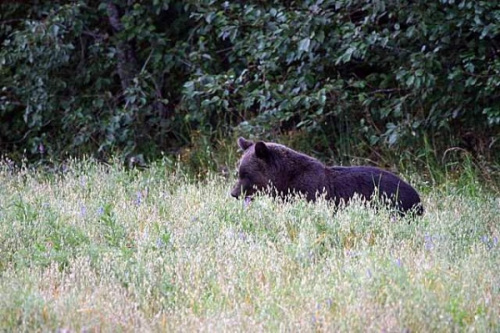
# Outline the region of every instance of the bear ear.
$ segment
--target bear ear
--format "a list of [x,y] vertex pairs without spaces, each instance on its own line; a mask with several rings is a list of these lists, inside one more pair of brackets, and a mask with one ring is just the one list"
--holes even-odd
[[264,142],[260,141],[255,144],[255,153],[258,158],[266,160],[269,158],[271,153],[268,147]]
[[239,137],[237,141],[240,148],[244,151],[248,149],[248,148],[254,144],[254,142],[249,140],[244,139],[243,137]]

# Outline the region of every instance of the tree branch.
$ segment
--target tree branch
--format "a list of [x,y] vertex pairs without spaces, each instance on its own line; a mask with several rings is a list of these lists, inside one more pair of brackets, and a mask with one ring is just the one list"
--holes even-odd
[[[117,69],[123,91],[125,91],[130,85],[133,78],[137,73],[137,61],[133,47],[128,43],[124,41],[119,41],[117,45],[117,54],[118,58]],[[118,34],[124,30],[119,11],[117,6],[112,1],[108,1],[107,6],[107,11],[109,22],[115,33]]]

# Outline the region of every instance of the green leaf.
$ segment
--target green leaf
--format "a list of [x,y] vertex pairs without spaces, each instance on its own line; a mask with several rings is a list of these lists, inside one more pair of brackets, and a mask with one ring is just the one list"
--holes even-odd
[[309,52],[310,42],[310,38],[307,37],[303,39],[299,42],[299,48],[298,46],[299,51],[308,52]]
[[415,80],[415,76],[411,75],[409,75],[406,80],[406,85],[408,86],[412,86]]

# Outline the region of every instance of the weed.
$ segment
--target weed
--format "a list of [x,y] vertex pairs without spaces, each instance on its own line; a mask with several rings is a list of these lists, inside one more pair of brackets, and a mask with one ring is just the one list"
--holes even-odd
[[[160,162],[143,171],[100,165],[90,161],[67,163],[64,174],[48,177],[38,171],[21,169],[13,171],[6,165],[0,166],[0,312],[0,330],[5,331],[166,331],[178,330],[313,331],[495,331],[499,329],[500,279],[499,275],[500,199],[482,187],[471,171],[451,183],[425,189],[423,197],[426,213],[419,218],[395,216],[389,211],[358,202],[336,209],[323,199],[313,204],[299,199],[285,202],[262,196],[246,204],[229,197],[231,180],[211,175],[202,180],[188,181],[180,169],[168,172]],[[433,171],[436,184],[445,176]]]

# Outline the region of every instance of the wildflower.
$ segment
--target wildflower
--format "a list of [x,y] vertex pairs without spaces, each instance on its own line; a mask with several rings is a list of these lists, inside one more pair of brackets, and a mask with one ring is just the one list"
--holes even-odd
[[330,298],[329,297],[326,301],[326,306],[329,308],[331,308],[333,303],[332,299]]
[[398,257],[395,261],[396,265],[399,267],[401,267],[402,266],[401,261]]
[[80,216],[83,217],[86,215],[86,209],[85,205],[81,204],[83,205],[80,205]]
[[250,197],[246,197],[243,202],[243,206],[244,208],[248,208],[251,202],[251,198]]
[[367,272],[367,277],[370,278],[372,278],[372,273],[370,269],[367,269],[366,274]]
[[156,246],[157,248],[161,248],[165,247],[165,243],[162,239],[161,237],[158,237],[156,242]]
[[433,241],[433,237],[427,234],[424,237],[424,243],[426,250],[430,250],[429,251],[433,249],[435,245]]
[[41,143],[39,145],[39,150],[40,154],[41,154],[43,155],[45,151],[44,145]]
[[104,208],[101,206],[100,206],[97,211],[97,213],[99,216],[103,214],[104,212]]
[[487,235],[483,235],[481,238],[481,241],[485,244],[489,251],[490,250],[498,245],[498,237],[492,237],[492,238]]
[[142,194],[139,190],[136,194],[136,198],[135,203],[137,206],[141,204],[142,198]]

